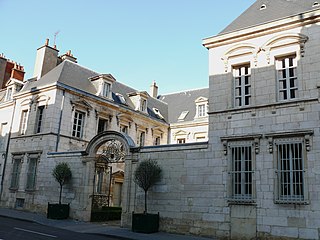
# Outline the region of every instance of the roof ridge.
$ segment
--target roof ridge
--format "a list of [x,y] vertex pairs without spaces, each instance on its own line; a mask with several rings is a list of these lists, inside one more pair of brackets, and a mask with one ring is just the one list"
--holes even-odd
[[175,94],[189,92],[201,90],[205,89],[209,89],[209,87],[201,87],[203,88],[198,88],[186,90],[184,90],[176,92],[169,93],[165,94],[161,94],[160,96],[166,96]]

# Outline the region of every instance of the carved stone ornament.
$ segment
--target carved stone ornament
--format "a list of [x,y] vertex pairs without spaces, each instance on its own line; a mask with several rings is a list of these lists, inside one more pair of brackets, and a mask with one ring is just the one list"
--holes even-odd
[[117,162],[124,161],[126,154],[124,146],[120,141],[116,140],[111,140],[106,142],[101,146],[100,146],[97,152],[99,160],[101,161],[102,160],[109,162]]

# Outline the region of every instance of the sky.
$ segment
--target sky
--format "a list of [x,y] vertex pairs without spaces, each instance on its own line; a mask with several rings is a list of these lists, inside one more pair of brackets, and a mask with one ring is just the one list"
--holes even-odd
[[79,0],[59,0],[51,1],[29,0],[0,0],[0,15],[2,20],[0,44],[0,52],[7,58],[21,64],[25,69],[27,79],[32,78],[37,47],[43,46],[47,37],[50,41],[48,45],[53,46],[55,40],[60,56],[70,50],[80,65],[100,73],[110,73],[120,82],[140,91],[149,91],[151,83],[155,80],[159,88],[159,95],[193,89],[208,87],[208,50],[202,46],[202,39],[216,35],[252,4],[255,0],[231,0],[227,1],[211,0]]

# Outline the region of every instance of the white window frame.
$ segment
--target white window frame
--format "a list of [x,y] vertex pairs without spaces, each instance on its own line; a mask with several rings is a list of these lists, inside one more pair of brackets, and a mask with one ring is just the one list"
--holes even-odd
[[[79,110],[75,110],[74,113],[73,121],[72,126],[72,136],[78,138],[83,138],[84,132],[85,120],[86,116],[85,112]],[[81,114],[83,116],[82,119],[79,119],[79,115]]]
[[105,97],[109,98],[110,97],[111,89],[111,84],[109,82],[103,81],[102,91],[102,95]]
[[13,87],[8,87],[6,93],[6,101],[8,101],[12,100],[13,91]]
[[255,169],[255,156],[254,149],[252,141],[229,141],[228,144],[229,171],[229,182],[230,180],[229,189],[229,196],[228,201],[233,203],[237,203],[239,204],[244,203],[246,204],[255,202],[255,183],[254,179]]
[[178,138],[177,139],[177,144],[182,144],[186,143],[186,138],[180,138],[182,137]]
[[306,172],[306,151],[304,142],[303,138],[290,138],[288,139],[275,139],[274,142],[275,173],[276,177],[275,182],[275,203],[280,204],[308,204],[308,192]]
[[252,89],[251,72],[251,68],[250,63],[244,63],[244,64],[233,66],[233,97],[234,107],[246,107],[251,105],[252,99],[252,94],[251,96]]
[[25,110],[22,110],[21,114],[20,129],[20,133],[21,135],[25,135],[26,134],[27,124],[28,119],[29,111],[28,109],[23,109]]
[[197,105],[197,109],[198,115],[197,113],[198,117],[205,117],[206,115],[206,104],[202,103],[204,104],[201,104]]
[[298,98],[298,90],[297,65],[297,59],[296,54],[292,54],[285,56],[281,57],[277,57],[275,58],[277,77],[277,93],[278,101],[286,101]]

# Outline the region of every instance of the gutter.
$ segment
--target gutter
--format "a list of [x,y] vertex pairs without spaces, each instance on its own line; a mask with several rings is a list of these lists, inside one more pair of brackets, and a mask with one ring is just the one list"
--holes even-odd
[[58,150],[58,148],[60,140],[61,125],[63,112],[64,107],[65,95],[65,90],[63,90],[63,93],[61,106],[60,110],[59,123],[58,128],[57,139],[56,143],[55,152],[59,151]]

